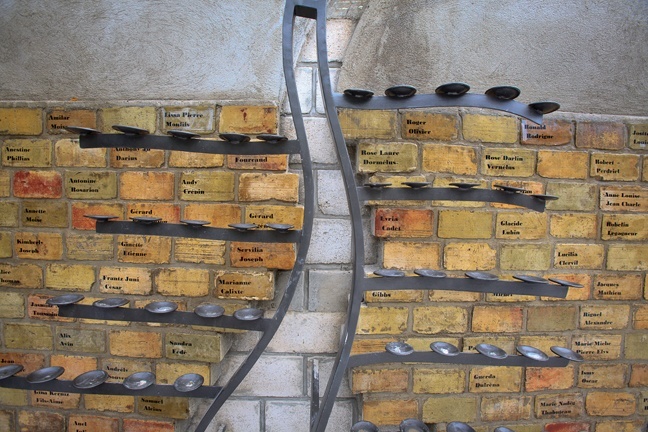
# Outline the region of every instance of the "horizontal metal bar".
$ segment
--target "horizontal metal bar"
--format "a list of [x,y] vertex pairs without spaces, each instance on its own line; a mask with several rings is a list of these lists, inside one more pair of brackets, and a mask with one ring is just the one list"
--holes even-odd
[[403,290],[417,289],[424,290],[440,290],[474,292],[538,296],[560,298],[566,298],[568,291],[568,287],[559,285],[497,280],[499,281],[487,281],[468,278],[455,278],[451,277],[441,278],[435,278],[416,276],[407,277],[373,277],[365,278],[362,283],[362,291]]
[[300,150],[299,142],[295,140],[280,141],[275,143],[261,142],[252,142],[233,144],[226,141],[222,141],[199,139],[186,139],[169,136],[153,135],[109,134],[97,134],[93,135],[80,135],[80,148],[121,148],[144,149],[155,149],[210,154],[245,155],[288,154],[298,154]]
[[569,364],[569,360],[561,357],[552,357],[545,361],[537,361],[524,356],[517,355],[509,356],[503,359],[494,359],[478,353],[460,353],[455,356],[446,356],[432,351],[428,352],[417,352],[404,356],[396,355],[386,351],[382,352],[354,355],[349,358],[348,368],[385,363],[419,363],[452,364],[495,366],[543,367],[564,367]]
[[259,331],[264,331],[276,325],[275,319],[263,318],[251,321],[240,320],[228,315],[212,318],[203,318],[192,312],[184,311],[176,311],[168,313],[153,313],[141,308],[103,308],[90,305],[72,304],[70,305],[58,305],[59,316],[64,317],[80,318],[100,320],[174,324],[181,325],[193,325],[220,328]]
[[104,383],[96,387],[87,389],[81,389],[74,386],[73,381],[65,380],[54,380],[43,383],[30,383],[23,377],[17,377],[13,376],[0,380],[0,387],[26,390],[45,391],[57,393],[97,394],[106,395],[145,396],[172,397],[197,398],[214,398],[220,391],[222,387],[202,386],[195,390],[190,392],[181,392],[176,390],[173,385],[154,384],[144,389],[138,390],[132,390],[128,389],[119,383]]
[[543,213],[546,204],[545,200],[526,195],[522,193],[515,193],[491,189],[481,189],[477,188],[467,189],[460,189],[455,187],[447,188],[428,188],[392,187],[376,188],[361,186],[357,187],[359,198],[364,201],[383,200],[390,200],[394,201],[403,200],[423,201],[442,200],[482,202],[492,202],[515,205]]
[[160,236],[178,237],[213,240],[267,243],[295,243],[299,241],[301,230],[292,230],[285,232],[279,232],[275,230],[264,229],[250,230],[243,232],[230,228],[195,227],[183,224],[163,223],[157,223],[147,224],[139,222],[121,221],[98,221],[96,225],[96,232],[104,234],[114,234]]
[[399,98],[383,96],[373,96],[369,98],[359,98],[346,95],[342,93],[333,93],[334,104],[339,108],[349,108],[371,110],[406,109],[417,108],[448,107],[467,107],[491,109],[505,112],[520,116],[539,124],[543,122],[543,115],[526,104],[512,100],[502,100],[482,94],[469,93],[459,96],[450,96],[435,94],[418,94],[405,98]]

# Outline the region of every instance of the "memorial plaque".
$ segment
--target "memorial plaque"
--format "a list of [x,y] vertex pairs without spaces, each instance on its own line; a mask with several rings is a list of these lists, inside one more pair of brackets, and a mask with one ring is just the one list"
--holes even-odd
[[229,169],[261,170],[284,171],[288,168],[288,155],[228,155],[227,159],[228,163],[227,164]]
[[165,346],[166,358],[171,359],[217,363],[221,361],[229,349],[230,345],[230,339],[226,335],[220,334],[211,335],[205,334],[173,333],[167,333]]
[[537,418],[559,418],[564,417],[575,418],[579,418],[583,415],[584,405],[583,396],[580,394],[574,393],[576,394],[540,395],[536,396],[535,409]]
[[27,264],[13,265],[0,263],[0,286],[4,287],[37,289],[42,288],[43,282],[43,271],[40,266]]
[[535,152],[529,150],[525,150],[504,148],[488,148],[483,151],[481,163],[481,170],[483,174],[492,176],[515,177],[529,177],[533,175],[535,170],[536,158]]
[[594,277],[594,298],[598,300],[638,300],[642,298],[642,276],[638,274],[627,274],[614,273],[610,274],[596,274]]
[[9,353],[5,352],[0,354],[0,366],[3,366],[11,364],[18,364],[24,367],[23,371],[18,373],[17,376],[25,376],[34,371],[45,367],[45,357],[43,354],[21,353]]
[[96,128],[97,121],[96,118],[96,114],[94,110],[52,110],[47,114],[46,121],[46,127],[49,134],[56,134],[71,133],[64,128],[70,126],[78,126],[92,128]]
[[521,389],[522,375],[522,368],[512,367],[491,366],[489,367],[475,367],[470,370],[469,391],[475,393],[508,392],[517,392]]
[[542,125],[526,120],[522,120],[522,136],[521,143],[529,145],[557,146],[571,143],[574,135],[574,126],[572,122],[559,120],[548,120],[544,119]]
[[234,184],[235,180],[234,173],[230,172],[195,171],[193,172],[183,172],[181,175],[179,189],[179,198],[183,200],[198,201],[230,201],[234,199]]
[[621,364],[607,365],[609,364],[592,364],[584,363],[580,365],[578,375],[578,387],[585,388],[625,388],[625,377],[627,373],[627,365]]
[[294,264],[296,255],[294,244],[278,243],[251,243],[231,242],[230,247],[230,259],[232,267],[261,267],[277,269],[288,270],[292,268]]
[[608,306],[581,306],[579,324],[581,329],[595,329],[602,330],[623,329],[627,327],[630,317],[630,306],[624,305],[610,305]]
[[412,143],[390,143],[384,144],[362,143],[358,146],[357,153],[357,168],[359,172],[369,173],[376,172],[410,172],[416,170],[418,163],[418,147]]
[[139,397],[137,406],[139,414],[159,417],[164,417],[176,419],[186,419],[189,415],[189,399],[180,397],[165,397],[144,396]]
[[[493,180],[492,183],[493,185],[501,185],[525,189],[524,192],[518,192],[526,195],[537,194],[543,194],[545,190],[545,185],[539,182],[529,181],[503,180]],[[520,209],[520,207],[515,205],[506,204],[498,203],[491,203],[491,206],[495,208],[506,209]]]
[[247,205],[245,208],[245,223],[253,223],[261,227],[265,227],[266,224],[286,224],[293,225],[296,230],[302,229],[304,211],[303,207],[284,206],[264,205]]
[[600,189],[600,207],[602,211],[648,212],[648,188],[634,187],[630,186],[626,187],[618,187],[614,186],[606,187],[602,186]]
[[12,167],[48,167],[52,165],[51,154],[51,150],[52,146],[50,140],[39,139],[35,140],[23,139],[8,139],[3,142],[2,150],[3,158],[2,165]]
[[28,302],[28,316],[32,319],[36,319],[52,321],[69,322],[73,322],[74,318],[59,317],[58,312],[58,307],[46,303],[47,299],[53,297],[49,295],[30,295],[27,300]]
[[117,294],[119,295],[124,294],[147,295],[151,293],[152,289],[152,284],[150,270],[145,268],[135,267],[101,267],[99,270],[99,291],[103,293]]
[[431,140],[452,141],[457,139],[458,135],[457,120],[457,115],[420,111],[408,111],[401,114],[401,134],[404,139],[427,140]]
[[365,293],[364,300],[367,303],[378,303],[401,302],[422,302],[424,292],[419,290],[394,290],[390,291],[369,291]]
[[91,432],[95,431],[110,432],[119,432],[119,419],[115,418],[83,415],[70,415],[68,426],[68,432]]
[[111,172],[83,171],[81,172],[70,172],[66,173],[66,183],[65,181],[66,197],[74,199],[107,199],[116,198],[117,194],[117,178],[116,173]]
[[172,243],[170,238],[153,236],[135,236],[119,235],[117,242],[118,261],[122,262],[137,263],[168,263],[170,260]]
[[216,275],[215,283],[216,287],[216,298],[254,300],[272,300],[274,297],[274,274],[271,272],[250,272],[246,273],[242,272],[223,272]]
[[483,343],[491,344],[501,348],[508,353],[515,353],[515,340],[513,337],[503,336],[493,336],[481,335],[476,337],[463,337],[463,347],[462,351],[467,352],[476,353],[475,348],[478,344]]
[[18,258],[27,259],[61,260],[63,254],[62,235],[58,233],[40,232],[36,233],[28,232],[19,232],[15,234],[14,249]]
[[112,148],[110,154],[110,166],[116,168],[122,168],[129,167],[134,168],[138,167],[153,168],[163,167],[165,159],[165,150],[128,148],[124,147]]
[[497,213],[496,228],[496,238],[505,239],[541,239],[546,237],[547,233],[547,216],[543,213],[534,212],[514,213],[502,213]]
[[125,359],[111,358],[103,359],[103,365],[102,369],[108,373],[108,378],[107,382],[121,383],[126,378],[132,374],[138,372],[152,372],[153,368],[150,362]]
[[163,125],[162,129],[165,133],[170,130],[184,130],[199,133],[214,133],[214,118],[215,111],[214,107],[197,106],[195,107],[172,107],[168,106],[162,108]]
[[23,226],[38,227],[43,227],[64,228],[68,226],[68,207],[67,203],[59,201],[42,201],[25,201],[23,202],[21,219]]
[[602,240],[617,240],[640,241],[648,240],[648,215],[622,214],[614,215],[603,215],[602,222],[602,231],[601,236]]
[[594,244],[590,245],[584,244],[557,244],[555,247],[554,262],[554,268],[598,269],[602,267],[604,256],[604,246]]
[[592,360],[611,360],[620,358],[622,334],[583,334],[574,336],[572,343],[572,349],[576,352],[584,357],[585,361]]
[[648,149],[648,124],[644,123],[645,124],[631,124],[630,129],[628,147],[635,149]]
[[180,209],[179,205],[159,203],[135,203],[133,204],[128,204],[126,212],[128,218],[137,217],[158,217],[162,218],[161,223],[179,223],[180,219]]
[[639,155],[621,154],[599,153],[595,153],[591,155],[590,168],[590,176],[604,181],[633,181],[639,179]]
[[106,348],[105,343],[105,332],[101,330],[93,330],[77,329],[66,327],[57,327],[56,332],[56,345],[58,350],[91,353],[97,353],[104,352]]
[[56,392],[41,390],[34,390],[31,395],[31,402],[33,406],[45,407],[61,409],[73,409],[78,407],[79,405],[81,395],[62,392]]
[[382,238],[396,237],[409,238],[427,237],[433,235],[434,225],[434,216],[432,210],[414,209],[393,209],[382,208],[374,210],[374,230],[373,234],[377,237]]

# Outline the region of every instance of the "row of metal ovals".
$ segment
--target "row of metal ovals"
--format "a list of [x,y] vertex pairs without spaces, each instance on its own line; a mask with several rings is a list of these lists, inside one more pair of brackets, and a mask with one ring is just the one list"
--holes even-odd
[[[519,96],[521,92],[517,87],[509,86],[496,86],[486,90],[485,94],[496,99],[504,101],[513,100]],[[443,96],[454,97],[459,97],[467,93],[471,89],[468,84],[457,82],[440,85],[435,89],[435,93]],[[417,93],[417,89],[410,85],[397,85],[385,89],[385,95],[392,98],[408,98],[413,96]],[[549,101],[530,103],[529,107],[541,114],[547,114],[557,110],[561,107],[558,103]],[[352,89],[343,90],[345,95],[353,98],[366,99],[373,97],[374,92],[364,89]]]
[[[198,306],[194,309],[194,313],[203,318],[217,318],[223,315],[225,310],[222,306],[210,303],[206,303]],[[157,301],[146,304],[144,309],[149,312],[159,314],[163,314],[173,312],[178,309],[178,304],[174,302],[164,301]],[[80,294],[65,294],[47,299],[46,304],[54,306],[62,306],[74,304],[82,300],[84,296]],[[233,316],[242,321],[252,321],[261,318],[264,312],[260,309],[254,308],[243,308],[234,312]],[[95,301],[92,306],[107,309],[120,307],[129,303],[129,300],[124,298],[109,298]]]
[[[72,382],[73,386],[80,389],[88,389],[96,387],[106,382],[109,377],[108,372],[101,370],[93,370],[84,373],[76,377]],[[62,375],[66,370],[60,366],[51,366],[36,370],[25,377],[26,382],[32,384],[46,383],[55,379]],[[154,384],[156,377],[152,372],[137,372],[130,375],[122,381],[123,386],[130,390],[142,390]],[[197,389],[203,385],[205,379],[199,374],[193,373],[189,373],[181,376],[176,379],[173,385],[176,390],[180,392],[189,392]],[[0,380],[13,376],[23,370],[23,366],[18,364],[0,366]]]
[[[399,432],[430,432],[430,429],[419,419],[404,419],[399,426]],[[378,426],[368,421],[363,420],[356,423],[351,427],[351,432],[379,432]],[[474,429],[466,423],[454,421],[447,424],[446,428],[446,432],[475,432],[475,429]],[[506,427],[501,426],[494,429],[494,432],[514,432],[513,430]]]

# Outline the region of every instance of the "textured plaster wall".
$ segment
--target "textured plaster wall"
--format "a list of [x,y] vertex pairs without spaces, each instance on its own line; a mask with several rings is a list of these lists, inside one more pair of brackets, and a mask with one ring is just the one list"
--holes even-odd
[[117,1],[87,0],[64,0],[38,1],[2,0],[0,7],[0,100],[34,100],[177,99],[277,99],[281,81],[281,20],[283,12],[282,0],[195,0],[184,2],[124,0]]
[[339,82],[339,88],[361,87],[380,92],[391,85],[405,83],[413,85],[423,92],[432,92],[437,86],[446,82],[460,81],[470,84],[474,91],[483,91],[494,85],[516,85],[522,90],[521,101],[555,100],[561,102],[563,111],[634,115],[645,115],[648,111],[645,99],[648,92],[648,2],[641,0],[610,2],[606,0],[578,1],[550,0],[507,0],[492,2],[464,0],[448,1],[410,0],[372,0],[362,17],[347,51]]

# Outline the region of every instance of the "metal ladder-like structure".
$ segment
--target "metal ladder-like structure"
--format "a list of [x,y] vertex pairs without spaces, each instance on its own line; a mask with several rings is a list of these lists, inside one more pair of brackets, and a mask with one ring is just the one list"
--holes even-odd
[[[425,363],[506,366],[564,367],[571,361],[581,361],[580,356],[567,348],[555,347],[556,357],[536,357],[537,350],[529,346],[523,354],[499,358],[491,353],[446,353],[444,349],[427,352],[415,352],[412,347],[402,343],[387,344],[386,351],[352,356],[351,351],[365,292],[369,291],[400,290],[443,290],[506,294],[535,295],[565,298],[570,287],[581,287],[576,283],[554,279],[552,284],[529,277],[526,282],[487,280],[491,274],[479,274],[471,278],[443,278],[439,271],[422,270],[414,276],[407,276],[402,272],[389,270],[377,273],[383,277],[367,277],[365,270],[365,246],[361,209],[363,203],[383,200],[396,201],[419,201],[442,200],[495,202],[515,205],[542,212],[547,201],[557,198],[545,195],[527,195],[521,190],[504,186],[491,190],[474,188],[475,184],[460,184],[446,188],[432,188],[425,184],[412,184],[407,187],[391,187],[387,184],[377,183],[358,184],[337,114],[337,108],[379,110],[439,107],[468,107],[492,109],[507,112],[541,124],[544,115],[559,108],[558,103],[544,102],[527,105],[513,100],[519,92],[514,87],[496,87],[483,94],[470,94],[466,85],[455,83],[439,87],[435,93],[416,95],[416,89],[409,86],[397,86],[386,90],[386,96],[374,96],[373,92],[360,89],[349,89],[340,94],[333,91],[329,69],[326,41],[326,2],[314,0],[287,0],[284,18],[284,59],[292,48],[286,36],[292,32],[292,22],[296,16],[315,20],[318,69],[326,114],[334,140],[344,182],[352,225],[352,288],[345,322],[342,329],[338,352],[322,401],[319,397],[319,371],[313,366],[310,432],[324,432],[343,378],[349,369],[358,366],[404,361]],[[404,430],[426,431],[427,427],[419,421],[410,418]],[[370,422],[360,421],[351,429],[355,431],[378,431]],[[467,430],[462,423],[456,431]]]

